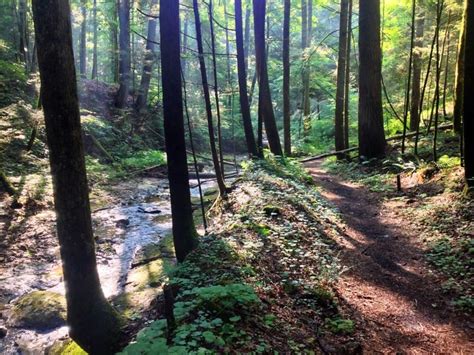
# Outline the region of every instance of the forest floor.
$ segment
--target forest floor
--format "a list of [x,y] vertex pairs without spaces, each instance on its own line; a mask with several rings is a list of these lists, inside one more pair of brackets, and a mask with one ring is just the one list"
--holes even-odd
[[[438,203],[452,206],[453,202],[444,191],[433,191],[433,185],[420,196],[420,185],[399,193],[384,191],[372,192],[368,187],[331,172],[320,161],[306,164],[323,196],[340,210],[342,235],[336,241],[341,248],[341,263],[349,270],[342,274],[336,286],[338,296],[361,331],[360,340],[364,350],[379,353],[437,353],[466,354],[473,351],[474,325],[466,313],[453,308],[451,297],[445,286],[450,279],[434,270],[426,257],[430,250],[426,235],[434,235],[433,228],[420,222],[419,216],[411,210],[414,206],[419,211],[430,213],[430,203],[436,198]],[[456,234],[456,228],[452,228],[450,234]],[[408,185],[408,176],[402,182]],[[472,228],[472,219],[466,223]]]

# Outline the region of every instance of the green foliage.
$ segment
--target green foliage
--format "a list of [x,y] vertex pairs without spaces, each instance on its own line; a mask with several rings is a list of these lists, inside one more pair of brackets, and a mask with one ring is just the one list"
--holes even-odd
[[162,151],[156,150],[147,150],[143,151],[140,151],[129,157],[121,159],[121,164],[125,169],[130,170],[138,170],[153,166],[158,166],[166,164],[166,155]]
[[474,255],[474,239],[467,237],[463,237],[456,239],[443,238],[434,242],[428,255],[428,260],[450,278],[445,282],[443,288],[447,292],[454,292],[460,296],[454,300],[453,304],[460,309],[471,312],[474,312],[474,299],[472,295],[472,286],[469,280],[473,279]]
[[0,59],[0,108],[7,106],[21,99],[26,99],[27,97],[25,92],[27,87],[26,80],[27,82],[27,77],[25,73],[24,67],[20,64]]
[[339,318],[336,318],[332,319],[327,319],[325,325],[327,329],[333,333],[338,334],[351,334],[354,332],[355,328],[354,322],[352,320]]

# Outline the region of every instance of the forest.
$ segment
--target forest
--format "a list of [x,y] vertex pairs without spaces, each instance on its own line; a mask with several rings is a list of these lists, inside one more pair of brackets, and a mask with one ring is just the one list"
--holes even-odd
[[465,0],[0,0],[0,354],[353,354],[470,354],[474,347],[474,102],[468,98],[474,96],[474,1]]

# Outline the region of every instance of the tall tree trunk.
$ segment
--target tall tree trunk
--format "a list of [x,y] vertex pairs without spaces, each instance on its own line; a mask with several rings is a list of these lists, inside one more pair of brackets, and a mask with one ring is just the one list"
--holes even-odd
[[265,46],[265,29],[266,7],[266,0],[253,0],[255,41],[256,63],[259,82],[259,110],[261,110],[261,115],[264,124],[267,137],[271,152],[276,155],[282,155],[282,150],[274,113],[273,108],[268,78],[267,62]]
[[[349,0],[348,28],[347,41],[347,50],[346,57],[347,55],[345,74],[345,80],[344,103],[344,149],[349,149],[349,134],[350,122],[349,118],[350,114],[350,79],[351,59],[352,20],[353,4],[353,0]],[[319,118],[319,106],[318,102],[318,120]]]
[[403,131],[401,151],[403,155],[405,152],[405,145],[408,121],[408,115],[410,108],[410,92],[412,75],[412,71],[413,55],[415,43],[415,29],[416,7],[416,0],[412,0],[412,16],[411,25],[410,48],[408,68],[408,77],[405,96],[405,101],[403,121]]
[[118,31],[118,22],[119,0],[113,0],[114,5],[112,9],[113,15],[112,13],[113,22],[111,23],[111,27],[110,31],[112,47],[111,60],[111,66],[113,82],[118,84],[120,79],[119,70],[119,54]]
[[[441,58],[439,38],[439,30],[438,35],[436,43],[436,72],[435,95],[434,99],[435,101],[434,128],[433,145],[433,159],[436,163],[437,159],[437,139],[439,116],[440,92],[441,65]],[[437,27],[439,28],[441,25],[441,17],[443,10],[444,4],[444,0],[437,0]],[[428,127],[428,132],[430,131],[430,127]]]
[[307,0],[301,0],[301,19],[302,23],[301,30],[302,28],[301,37],[301,49],[304,50],[306,49],[308,41],[307,40],[308,32],[307,34],[308,26],[308,22],[307,24],[308,19],[307,12],[308,9],[307,4]]
[[33,0],[33,13],[35,24],[39,66],[42,86],[41,90],[54,191],[54,200],[57,219],[56,226],[59,240],[66,294],[68,322],[70,337],[88,352],[108,354],[116,351],[120,340],[120,320],[106,300],[102,291],[97,270],[84,155],[81,131],[73,52],[69,2],[65,0]]
[[81,77],[85,78],[86,74],[87,60],[86,48],[87,22],[87,15],[86,2],[85,0],[81,0],[81,12],[82,18],[80,36],[80,52],[79,56],[80,62],[79,66],[80,72]]
[[447,117],[447,109],[446,107],[447,103],[448,84],[449,74],[450,62],[451,42],[451,25],[450,27],[451,12],[449,12],[449,18],[447,26],[446,41],[446,45],[445,66],[444,70],[443,93],[443,115],[446,119]]
[[466,42],[465,38],[466,34],[466,22],[463,18],[463,24],[461,30],[458,48],[458,54],[456,68],[455,90],[455,94],[453,116],[454,129],[457,133],[461,133],[462,123],[463,94],[464,90],[464,81],[465,52]]
[[[337,70],[336,104],[335,111],[335,147],[336,151],[344,150],[344,133],[345,87],[347,63],[348,57],[347,58],[348,40],[348,24],[349,0],[341,0],[339,41],[339,54]],[[344,155],[338,155],[337,158],[342,159]]]
[[186,56],[188,44],[189,25],[189,21],[187,15],[184,20],[183,39],[181,62],[182,64],[182,72],[183,80],[185,80],[187,71],[187,60]]
[[124,108],[126,105],[130,87],[131,72],[130,43],[130,0],[119,0],[119,47],[120,51],[119,56],[119,82],[120,86],[115,99],[115,106],[118,108]]
[[173,238],[177,259],[181,263],[185,258],[198,244],[197,233],[194,225],[191,202],[186,150],[184,123],[181,78],[180,51],[179,1],[160,0],[160,34],[163,98],[164,131],[165,135],[172,214]]
[[412,95],[411,99],[410,122],[410,131],[416,131],[420,123],[420,112],[419,108],[420,102],[421,80],[422,53],[424,30],[425,16],[423,11],[418,16],[415,24],[416,30],[416,36],[415,47],[413,55],[413,74]]
[[[420,118],[421,120],[421,115],[423,111],[425,94],[428,83],[430,76],[433,56],[435,47],[439,34],[440,27],[436,24],[435,31],[431,44],[430,54],[428,60],[428,65],[427,70],[425,76],[424,83],[421,92],[420,104],[419,106]],[[415,142],[415,155],[419,154],[418,153],[418,147],[420,127],[419,123],[416,131]],[[431,115],[430,118],[431,121]]]
[[239,86],[240,102],[240,106],[245,136],[247,145],[247,149],[249,156],[258,156],[254,133],[251,120],[251,116],[247,88],[247,77],[245,61],[243,36],[242,21],[242,7],[241,0],[235,0],[235,13],[236,35],[237,58]]
[[283,113],[284,135],[284,147],[285,155],[291,156],[291,128],[290,105],[290,20],[291,0],[284,0],[284,11],[283,34],[283,105]]
[[94,25],[93,32],[93,55],[92,72],[91,79],[93,80],[97,79],[98,73],[98,47],[97,49],[98,43],[98,32],[97,11],[97,0],[93,0],[93,27]]
[[246,9],[245,20],[244,41],[244,46],[245,64],[245,68],[247,75],[249,71],[248,60],[250,48],[250,35],[251,31],[250,30],[251,26],[250,21],[251,10],[251,6],[247,4]]
[[198,0],[193,0],[193,8],[195,20],[196,38],[198,50],[201,76],[206,109],[207,120],[211,154],[219,190],[221,196],[226,197],[226,187],[224,182],[223,175],[216,146],[211,103],[204,55],[202,39],[202,34],[200,17],[198,4]]
[[224,165],[223,150],[222,127],[222,120],[220,108],[219,89],[218,82],[217,67],[215,37],[214,27],[213,10],[213,4],[212,0],[209,0],[208,10],[210,26],[211,45],[212,63],[213,70],[214,88],[215,104],[217,119],[217,133],[219,152],[220,165],[222,169],[222,176],[224,180]]
[[383,121],[381,78],[381,58],[380,33],[380,0],[365,0],[360,2],[359,17],[359,54],[360,58],[359,71],[359,155],[368,159],[383,156],[385,153],[386,144]]
[[20,57],[24,64],[27,72],[29,71],[29,58],[28,54],[29,46],[29,40],[27,12],[27,0],[19,0],[18,13],[19,35],[19,47]]
[[[305,63],[303,73],[303,100],[302,104],[303,114],[304,119],[303,122],[304,135],[306,138],[309,134],[311,129],[311,115],[310,91],[310,64],[309,60]],[[306,13],[307,17],[306,22],[307,29],[306,30],[306,38],[305,49],[311,47],[312,34],[312,30],[313,0],[307,0],[307,9]]]
[[[157,23],[157,19],[154,17],[149,17],[148,23],[146,49],[144,57],[143,70],[139,89],[135,104],[135,110],[138,115],[146,108],[154,61],[155,61],[155,48]],[[150,13],[153,15],[157,5],[159,0],[151,0],[151,6]],[[135,131],[139,129],[141,124],[141,119],[139,119],[138,125]]]
[[[463,113],[464,148],[465,174],[466,183],[468,187],[474,187],[474,100],[472,100],[474,93],[474,47],[471,45],[465,45],[464,88]],[[466,44],[470,44],[474,43],[474,5],[472,1],[466,1],[465,18],[465,38]]]

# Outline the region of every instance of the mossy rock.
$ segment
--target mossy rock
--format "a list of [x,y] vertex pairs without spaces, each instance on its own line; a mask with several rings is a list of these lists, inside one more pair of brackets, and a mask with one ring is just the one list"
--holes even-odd
[[64,296],[58,293],[46,291],[34,291],[23,296],[16,301],[12,310],[8,323],[15,327],[19,327],[42,330],[56,328],[66,324],[66,302]]
[[47,352],[48,355],[87,355],[87,352],[86,352],[78,345],[73,340],[69,339],[65,340],[62,340],[58,341],[52,345],[50,349]]

